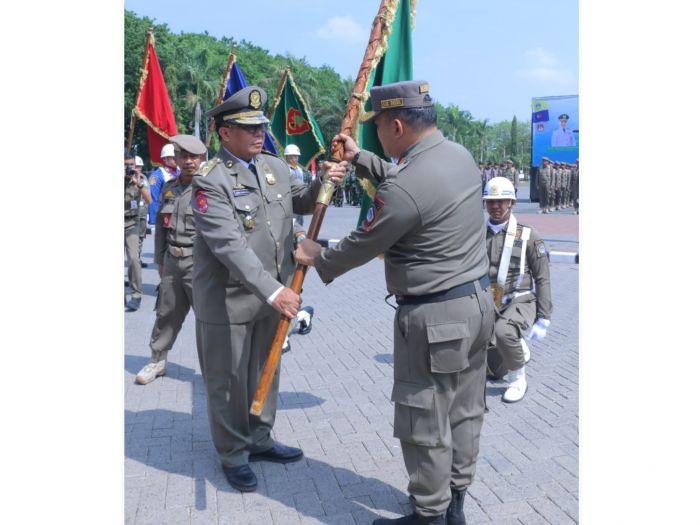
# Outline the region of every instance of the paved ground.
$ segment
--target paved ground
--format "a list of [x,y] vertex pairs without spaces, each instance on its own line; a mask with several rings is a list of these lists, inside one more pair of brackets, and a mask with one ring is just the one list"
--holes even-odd
[[[258,492],[242,494],[230,488],[223,477],[210,438],[202,379],[196,356],[193,316],[191,312],[169,357],[167,375],[144,387],[134,383],[134,376],[149,359],[148,339],[154,318],[155,288],[158,280],[154,265],[144,271],[144,298],[140,311],[125,314],[125,522],[131,524],[289,524],[366,525],[379,516],[395,517],[410,510],[405,492],[407,480],[398,442],[392,436],[393,407],[389,400],[392,382],[392,309],[384,303],[383,264],[378,259],[324,286],[312,269],[304,285],[304,302],[316,310],[311,334],[291,337],[293,352],[284,355],[275,437],[286,444],[303,447],[305,460],[287,466],[259,462],[251,465],[259,480]],[[531,345],[533,357],[528,368],[529,392],[522,402],[508,406],[499,400],[505,386],[500,381],[487,384],[487,401],[490,411],[485,417],[477,474],[465,505],[469,524],[578,524],[578,266],[552,264],[554,315],[547,339]],[[551,249],[578,252],[578,219],[569,209],[546,216],[532,215],[538,204],[518,202],[520,221],[540,227]],[[320,237],[338,238],[354,226],[358,208],[329,208]],[[143,258],[152,263],[153,239],[147,237]]]

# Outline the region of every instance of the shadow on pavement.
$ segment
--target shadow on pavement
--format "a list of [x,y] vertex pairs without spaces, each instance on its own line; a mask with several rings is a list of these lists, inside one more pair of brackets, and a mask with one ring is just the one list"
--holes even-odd
[[322,405],[326,400],[306,392],[279,392],[279,400],[277,406],[277,410],[303,409]]
[[[127,459],[125,469],[125,489],[129,488],[130,480],[136,481],[148,475],[150,468],[178,476],[173,482],[170,476],[162,484],[163,494],[151,492],[154,506],[160,507],[171,506],[166,492],[171,492],[171,483],[180,482],[190,486],[185,478],[193,478],[195,507],[199,512],[217,506],[217,498],[207,501],[207,481],[217,492],[239,494],[226,481],[210,439],[206,411],[196,405],[192,414],[161,409],[138,411],[125,410],[125,455]],[[246,507],[262,495],[327,525],[347,522],[347,513],[351,513],[357,523],[369,523],[380,516],[375,509],[400,514],[408,511],[408,498],[404,493],[378,479],[365,477],[345,468],[334,467],[322,461],[306,457],[301,461],[285,465],[267,462],[250,463],[258,479],[257,492],[245,494]],[[230,522],[235,516],[220,515],[220,521]],[[188,494],[175,490],[181,502]]]

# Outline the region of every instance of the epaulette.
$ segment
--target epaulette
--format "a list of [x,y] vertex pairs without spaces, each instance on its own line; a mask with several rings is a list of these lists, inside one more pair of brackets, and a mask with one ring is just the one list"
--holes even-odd
[[200,176],[206,176],[217,164],[221,162],[221,158],[215,157],[200,165],[200,167],[196,174]]

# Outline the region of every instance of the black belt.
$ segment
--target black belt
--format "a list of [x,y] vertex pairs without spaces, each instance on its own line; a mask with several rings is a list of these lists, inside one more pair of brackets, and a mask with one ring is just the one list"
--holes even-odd
[[485,291],[489,286],[489,279],[487,274],[476,281],[468,282],[443,291],[417,296],[412,295],[396,296],[396,301],[398,305],[408,305],[430,303],[441,302],[471,295],[477,292],[475,284],[477,281]]

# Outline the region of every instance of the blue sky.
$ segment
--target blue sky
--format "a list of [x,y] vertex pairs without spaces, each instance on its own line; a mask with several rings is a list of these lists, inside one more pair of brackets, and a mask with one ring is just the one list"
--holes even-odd
[[[578,0],[466,0],[418,0],[414,33],[414,78],[429,80],[432,94],[443,104],[455,103],[479,119],[488,118],[490,122],[510,120],[514,114],[521,120],[529,120],[531,97],[537,96],[578,94]],[[355,0],[351,2],[334,2],[318,0],[269,1],[250,2],[211,0],[196,2],[176,0],[124,0],[125,8],[169,26],[175,32],[205,32],[217,37],[228,36],[237,40],[246,39],[274,54],[289,54],[305,58],[313,66],[330,65],[343,76],[355,78],[378,6],[379,0]]]

